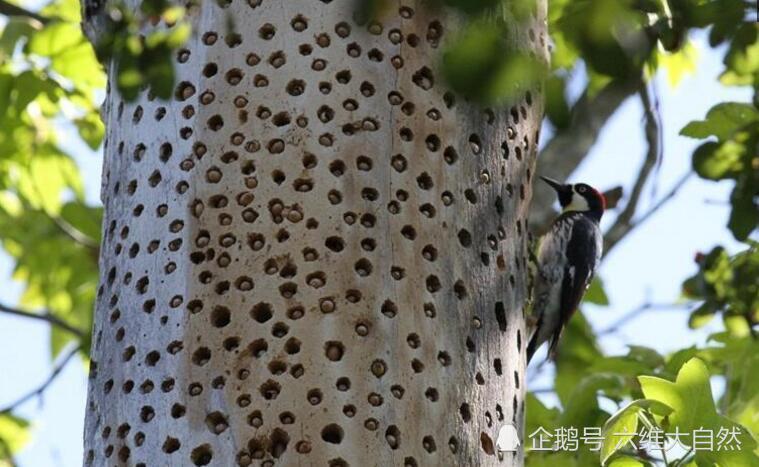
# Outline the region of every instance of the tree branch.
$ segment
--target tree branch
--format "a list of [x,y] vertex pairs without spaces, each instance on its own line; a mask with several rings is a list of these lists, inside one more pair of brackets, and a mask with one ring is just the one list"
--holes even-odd
[[[632,80],[623,82],[613,81],[594,96],[590,96],[588,88],[572,108],[569,126],[555,134],[547,143],[538,156],[536,173],[565,181],[585,158],[609,119],[628,97],[632,96],[640,86],[641,80]],[[555,215],[552,205],[554,200],[554,193],[550,190],[534,190],[533,195],[530,222],[533,232],[540,234],[546,231]]]
[[24,17],[36,20],[42,24],[47,24],[51,19],[43,16],[19,6],[15,5],[4,0],[0,0],[0,14],[9,17]]
[[13,308],[3,304],[0,304],[0,312],[37,320],[45,321],[66,331],[74,335],[82,340],[85,336],[84,332],[63,320],[53,315],[48,311],[39,314]]
[[45,381],[35,389],[26,394],[4,408],[0,409],[0,413],[10,413],[22,404],[34,397],[42,394],[52,383],[71,359],[81,350],[81,346],[77,346],[70,351],[56,364],[51,373]]
[[659,159],[661,144],[661,128],[650,99],[646,85],[642,83],[639,87],[639,93],[643,106],[645,118],[645,135],[648,145],[647,153],[632,189],[630,197],[623,210],[617,217],[614,223],[604,236],[604,252],[605,256],[634,226],[632,219],[635,214],[644,188]]

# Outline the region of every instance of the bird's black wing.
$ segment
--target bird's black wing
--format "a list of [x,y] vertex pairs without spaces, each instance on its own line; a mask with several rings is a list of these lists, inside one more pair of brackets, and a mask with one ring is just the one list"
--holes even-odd
[[563,329],[579,306],[583,296],[593,277],[600,252],[596,237],[598,228],[596,224],[583,216],[573,224],[571,236],[566,249],[567,262],[564,271],[560,307],[561,324],[550,340],[549,355],[553,354]]

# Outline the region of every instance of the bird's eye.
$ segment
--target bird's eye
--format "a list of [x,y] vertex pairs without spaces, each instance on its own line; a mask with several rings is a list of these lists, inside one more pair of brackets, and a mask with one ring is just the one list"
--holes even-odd
[[583,186],[579,186],[581,187],[578,187],[578,192],[580,193],[584,193],[586,190],[587,189]]

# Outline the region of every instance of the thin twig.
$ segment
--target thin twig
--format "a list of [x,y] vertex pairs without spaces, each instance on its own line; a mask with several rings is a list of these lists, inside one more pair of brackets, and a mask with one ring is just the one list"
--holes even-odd
[[533,389],[529,390],[530,393],[537,394],[543,394],[554,393],[556,388],[552,387],[543,387],[541,388]]
[[64,330],[74,335],[80,339],[82,339],[86,336],[84,332],[63,320],[53,315],[48,310],[41,313],[35,313],[18,309],[2,304],[0,304],[0,312],[23,317],[47,322]]
[[43,16],[19,6],[8,2],[4,0],[0,0],[0,14],[9,17],[25,17],[33,19],[43,24],[49,23],[51,19]]
[[89,249],[96,251],[99,249],[99,244],[75,227],[60,217],[54,216],[50,216],[51,219],[62,232],[75,242]]
[[693,175],[693,171],[688,171],[680,177],[676,183],[672,187],[665,195],[643,214],[633,221],[630,222],[621,236],[611,239],[607,236],[605,240],[606,244],[604,248],[604,254],[606,254],[612,249],[625,237],[635,229],[639,227],[652,217],[656,212],[672,199],[692,176]]
[[682,175],[665,196],[660,199],[657,203],[637,219],[633,223],[632,228],[636,227],[648,220],[651,216],[665,204],[670,201],[692,176],[693,172],[689,170],[688,172]]
[[41,395],[52,383],[72,358],[81,350],[81,346],[79,344],[70,351],[57,363],[48,377],[43,383],[33,390],[18,399],[4,408],[0,409],[0,413],[10,413],[19,406],[36,396]]
[[726,200],[708,199],[704,199],[703,202],[705,205],[724,206],[730,206],[731,204],[730,202]]
[[688,309],[692,307],[692,303],[674,304],[658,304],[649,302],[645,302],[637,307],[625,313],[610,325],[596,333],[596,336],[599,337],[617,332],[622,326],[648,312],[656,310],[674,310],[679,311],[683,309]]
[[645,121],[645,134],[648,145],[646,156],[634,184],[630,197],[623,210],[617,217],[614,223],[604,236],[605,240],[604,253],[606,254],[634,227],[633,220],[644,188],[659,159],[661,143],[661,129],[650,100],[647,87],[645,83],[640,86],[639,92],[644,109]]

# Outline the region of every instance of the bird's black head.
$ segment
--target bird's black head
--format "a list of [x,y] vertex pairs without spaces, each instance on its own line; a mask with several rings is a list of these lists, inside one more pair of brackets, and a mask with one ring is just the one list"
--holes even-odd
[[577,211],[586,213],[597,220],[600,220],[606,205],[606,201],[603,195],[596,189],[584,183],[572,184],[562,184],[549,178],[541,176],[542,179],[552,187],[557,193],[563,212]]

